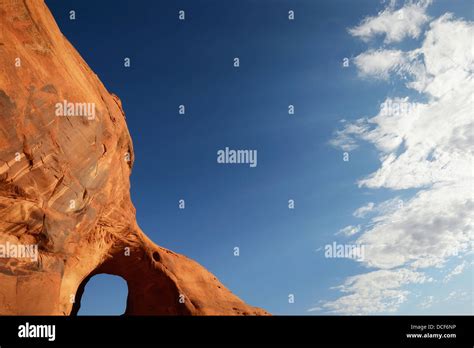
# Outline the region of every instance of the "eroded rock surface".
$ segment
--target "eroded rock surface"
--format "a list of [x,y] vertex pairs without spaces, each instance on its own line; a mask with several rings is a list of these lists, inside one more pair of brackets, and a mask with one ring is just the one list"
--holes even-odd
[[[268,315],[264,310],[247,305],[221,284],[211,273],[194,261],[152,243],[139,228],[135,219],[135,210],[131,202],[129,177],[133,163],[133,146],[119,98],[109,93],[98,78],[60,31],[51,14],[42,0],[0,0],[0,246],[38,245],[39,259],[20,257],[0,258],[0,315],[68,315],[77,313],[84,286],[91,276],[101,273],[120,275],[127,281],[129,292],[126,313],[136,315]],[[65,102],[79,107],[72,110],[75,116],[67,116],[67,110],[59,110],[57,104]],[[84,102],[94,106],[95,115],[87,114]]]

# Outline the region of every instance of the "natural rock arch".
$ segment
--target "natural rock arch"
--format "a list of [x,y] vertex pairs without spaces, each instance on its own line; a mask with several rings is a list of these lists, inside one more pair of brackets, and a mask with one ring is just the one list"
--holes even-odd
[[[38,259],[0,258],[0,314],[17,315],[69,315],[74,312],[71,297],[77,297],[82,285],[88,277],[99,272],[122,276],[129,285],[127,314],[136,315],[176,314],[207,315],[267,314],[264,310],[249,306],[228,290],[207,270],[192,260],[156,245],[147,238],[136,223],[135,210],[131,202],[129,177],[134,160],[132,142],[119,98],[108,92],[96,75],[60,31],[51,14],[42,0],[0,0],[0,134],[0,242],[15,245],[38,245]],[[94,117],[60,117],[55,114],[55,105],[65,101],[95,105]]]

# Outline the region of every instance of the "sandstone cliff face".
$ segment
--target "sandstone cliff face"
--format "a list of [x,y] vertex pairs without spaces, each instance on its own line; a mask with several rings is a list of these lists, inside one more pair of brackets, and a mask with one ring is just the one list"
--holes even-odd
[[[136,315],[255,315],[268,314],[263,310],[249,306],[229,291],[209,272],[194,261],[152,243],[138,227],[129,192],[129,178],[133,162],[133,147],[119,97],[109,93],[95,74],[61,33],[43,0],[0,0],[0,246],[38,245],[39,259],[20,257],[0,258],[0,315],[68,315],[77,313],[85,284],[92,275],[104,273],[122,276],[127,282],[129,290],[126,313]],[[94,104],[95,115],[79,116],[84,110],[73,109],[74,116],[61,116],[57,102]]]

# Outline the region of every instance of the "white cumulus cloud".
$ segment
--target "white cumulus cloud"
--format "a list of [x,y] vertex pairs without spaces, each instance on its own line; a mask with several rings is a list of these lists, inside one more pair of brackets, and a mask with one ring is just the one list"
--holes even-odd
[[[462,257],[473,250],[474,240],[474,124],[473,110],[474,78],[473,23],[446,14],[423,25],[429,19],[425,13],[427,2],[408,2],[403,8],[412,10],[416,20],[404,29],[388,20],[398,13],[392,5],[375,17],[369,17],[351,31],[352,35],[368,39],[384,33],[386,42],[397,42],[406,37],[422,37],[420,47],[405,52],[393,49],[371,49],[357,56],[355,60],[360,75],[370,78],[402,78],[407,87],[422,94],[424,98],[416,101],[407,96],[386,98],[376,116],[360,118],[353,122],[345,122],[342,129],[336,132],[331,144],[345,151],[356,149],[359,142],[364,141],[373,145],[379,152],[380,167],[357,182],[359,186],[372,189],[417,190],[413,196],[397,205],[398,197],[376,205],[371,202],[355,211],[353,216],[364,217],[369,213],[375,215],[365,229],[359,232],[357,242],[365,246],[364,265],[380,270],[349,278],[339,290],[347,294],[322,306],[330,311],[340,313],[377,313],[395,311],[409,294],[402,286],[419,282],[419,270],[431,267],[441,268],[452,257]],[[380,288],[374,293],[374,272],[399,278],[402,273],[404,281],[395,281],[396,286]],[[461,272],[465,266],[460,266],[452,272]],[[427,30],[421,35],[423,26]]]

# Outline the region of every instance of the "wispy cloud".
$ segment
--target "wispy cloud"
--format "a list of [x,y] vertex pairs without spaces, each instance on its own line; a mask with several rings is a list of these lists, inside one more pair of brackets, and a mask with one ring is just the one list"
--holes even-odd
[[407,37],[417,38],[420,35],[422,26],[429,20],[426,10],[431,1],[410,1],[403,8],[396,9],[393,2],[385,9],[376,16],[366,18],[357,26],[348,30],[352,35],[360,38],[366,42],[380,35],[385,35],[385,43],[399,42]]
[[338,231],[336,234],[342,234],[345,236],[352,236],[356,234],[361,230],[361,226],[360,225],[354,226],[351,225],[347,226]]
[[420,284],[431,281],[431,278],[427,277],[422,273],[413,271],[406,269],[400,269],[396,270],[379,270],[354,276],[347,279],[343,285],[336,288],[346,294],[336,300],[323,303],[322,307],[329,312],[339,314],[348,314],[357,315],[384,312],[392,312],[396,311],[399,305],[405,301],[409,292],[400,288],[404,285],[414,283]]
[[364,218],[366,215],[374,210],[375,204],[372,202],[370,202],[365,205],[361,207],[354,211],[353,216],[357,217],[358,218]]
[[444,278],[443,282],[447,283],[448,282],[455,276],[461,274],[464,270],[468,262],[464,261],[462,263],[453,268],[453,270]]
[[360,76],[377,78],[387,80],[390,76],[391,73],[404,70],[408,61],[408,59],[405,53],[399,50],[394,50],[381,49],[377,50],[370,50],[359,55],[353,60],[359,72]]
[[435,297],[430,295],[431,296],[427,296],[420,302],[419,307],[424,308],[422,309],[427,309],[432,307],[434,303],[436,303]]

